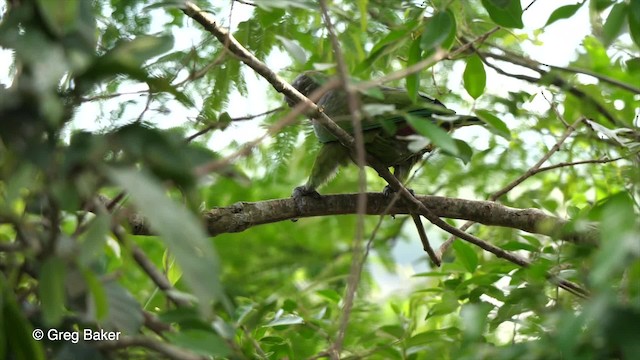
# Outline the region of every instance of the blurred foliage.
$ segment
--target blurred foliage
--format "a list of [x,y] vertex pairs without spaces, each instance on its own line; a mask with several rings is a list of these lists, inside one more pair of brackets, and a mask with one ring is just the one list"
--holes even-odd
[[[240,233],[206,237],[199,214],[204,208],[285,197],[307,176],[317,145],[306,123],[287,127],[247,156],[199,180],[193,169],[236,151],[241,144],[227,141],[242,119],[253,129],[270,126],[284,115],[280,110],[265,117],[232,118],[231,113],[257,114],[258,103],[278,107],[283,99],[275,91],[255,92],[253,74],[221,44],[179,10],[184,1],[112,0],[7,0],[1,7],[0,46],[10,63],[0,86],[0,357],[9,359],[76,358],[154,358],[147,341],[113,343],[55,338],[56,334],[105,330],[120,331],[123,337],[175,345],[172,357],[302,359],[326,352],[338,334],[351,258],[356,216],[331,216],[259,226]],[[542,29],[524,30],[523,13],[529,4],[514,0],[450,1],[330,0],[330,9],[353,81],[373,78],[413,65],[441,48],[450,51],[498,26],[502,28],[471,50],[392,84],[432,95],[461,113],[476,113],[488,127],[458,135],[474,150],[468,164],[436,152],[410,184],[416,192],[483,200],[525,172],[553,146],[569,124],[586,117],[549,162],[558,163],[622,157],[621,161],[561,167],[537,174],[499,200],[506,205],[522,208],[533,207],[570,220],[575,229],[589,221],[599,223],[600,246],[591,248],[510,229],[480,226],[473,232],[496,245],[531,259],[535,265],[525,270],[458,240],[445,256],[444,266],[407,277],[408,258],[397,255],[399,247],[421,252],[417,234],[400,218],[365,218],[366,236],[373,236],[372,249],[355,299],[341,358],[404,359],[633,359],[640,351],[640,223],[639,218],[640,0],[593,0],[557,7]],[[309,68],[336,72],[330,42],[315,0],[246,0],[222,5],[196,2],[223,23],[245,47],[288,79]],[[538,78],[496,91],[491,82],[529,57],[522,44],[539,44],[542,32],[559,36],[552,24],[575,21],[586,8],[592,28],[566,68],[543,66]],[[592,295],[584,300],[562,291],[546,279],[549,272],[587,287]],[[131,236],[125,219],[133,209],[149,220],[157,236]],[[322,192],[355,192],[357,168],[349,166]],[[146,270],[155,265],[173,288],[165,292]],[[233,93],[249,99],[247,109],[234,109]],[[368,188],[380,190],[385,184],[370,172]],[[104,206],[103,197],[123,201],[125,208]],[[34,341],[33,329],[44,329],[44,340]],[[480,55],[485,51],[502,56],[499,62]],[[442,242],[448,235],[435,232],[430,239]],[[542,90],[550,102],[540,101]]]

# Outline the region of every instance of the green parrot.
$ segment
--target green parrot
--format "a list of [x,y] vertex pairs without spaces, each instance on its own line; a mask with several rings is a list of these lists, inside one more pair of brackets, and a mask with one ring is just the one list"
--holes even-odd
[[[425,153],[432,151],[432,146],[428,146],[416,152],[409,149],[410,140],[405,137],[416,134],[414,129],[408,124],[403,114],[407,114],[437,123],[443,129],[449,131],[465,126],[483,124],[478,118],[471,116],[462,116],[447,108],[438,100],[419,94],[417,101],[413,103],[405,89],[380,86],[374,90],[375,96],[361,94],[360,98],[362,105],[380,104],[391,111],[384,111],[373,116],[363,117],[362,124],[365,147],[366,151],[388,167],[393,167],[395,176],[404,184],[411,170]],[[316,189],[332,178],[340,166],[345,166],[353,159],[349,149],[345,147],[323,126],[315,120],[311,119],[315,134],[322,145],[317,155],[308,180],[304,185],[294,189],[293,197],[308,196],[319,197]],[[327,91],[317,102],[319,108],[347,132],[353,134],[353,130],[347,96],[343,89]],[[328,79],[327,75],[312,70],[298,76],[292,84],[299,92],[308,97]],[[293,108],[297,102],[287,97],[286,102]],[[390,195],[393,191],[387,186],[384,190],[385,194]]]

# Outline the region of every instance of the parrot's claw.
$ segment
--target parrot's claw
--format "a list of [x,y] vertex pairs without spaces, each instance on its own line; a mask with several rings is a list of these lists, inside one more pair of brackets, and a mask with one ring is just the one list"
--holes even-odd
[[321,195],[314,189],[309,189],[308,187],[304,186],[300,186],[295,188],[292,194],[292,197],[297,201],[303,198],[304,197],[310,197],[314,199],[320,199]]
[[[391,197],[394,193],[395,195],[395,190],[393,190],[388,184],[383,190],[382,192],[384,196],[389,197]],[[415,195],[415,193],[413,189],[406,188],[412,195]]]
[[[294,189],[292,195],[292,199],[293,197],[298,212],[300,213],[303,204],[304,198],[320,199],[321,195],[314,189],[311,189],[305,186],[299,186]],[[297,222],[298,218],[294,218],[290,220],[293,222]]]

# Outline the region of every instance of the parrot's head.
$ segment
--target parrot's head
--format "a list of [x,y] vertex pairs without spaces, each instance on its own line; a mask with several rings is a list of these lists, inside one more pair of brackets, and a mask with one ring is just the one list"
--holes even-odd
[[[322,83],[328,79],[326,75],[317,71],[307,71],[297,76],[291,85],[302,94],[307,97],[308,97],[316,90],[321,87]],[[298,101],[286,97],[286,101],[289,106],[294,107]]]

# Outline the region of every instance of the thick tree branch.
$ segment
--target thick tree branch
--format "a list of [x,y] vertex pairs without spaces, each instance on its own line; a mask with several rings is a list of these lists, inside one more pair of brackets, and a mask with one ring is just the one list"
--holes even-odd
[[[338,215],[352,215],[357,213],[356,204],[357,194],[322,195],[320,199],[305,199],[298,207],[292,198],[267,200],[256,202],[242,202],[226,207],[214,208],[203,213],[203,219],[209,235],[214,236],[225,233],[242,232],[255,226],[299,218]],[[542,235],[557,237],[567,241],[582,244],[597,244],[597,235],[595,227],[588,232],[578,233],[564,230],[569,221],[546,214],[538,209],[520,209],[508,207],[491,201],[480,201],[434,196],[424,196],[416,195],[417,199],[434,213],[443,218],[470,220],[486,225],[506,227]],[[409,214],[410,210],[405,203],[399,202],[387,210],[389,199],[381,193],[367,193],[367,206],[365,210],[367,215]],[[129,220],[135,235],[149,235],[153,232],[140,216],[130,215]]]

